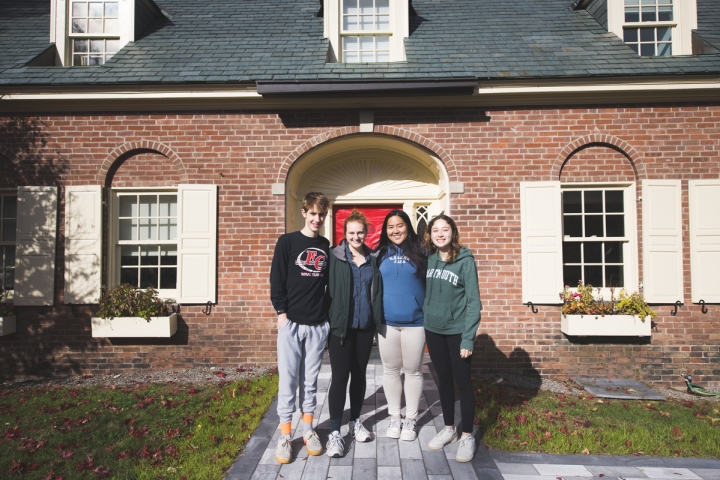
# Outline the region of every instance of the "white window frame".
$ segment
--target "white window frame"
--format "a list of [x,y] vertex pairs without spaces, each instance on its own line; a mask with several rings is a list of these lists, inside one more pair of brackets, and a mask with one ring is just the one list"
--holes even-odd
[[[623,286],[615,288],[615,295],[616,299],[619,290],[623,288],[629,292],[639,291],[638,272],[639,268],[638,261],[637,220],[636,183],[632,182],[584,183],[561,183],[561,192],[574,190],[589,191],[620,190],[624,192],[623,200],[624,204],[625,237],[604,237],[597,240],[623,242],[623,263],[624,279]],[[611,291],[610,287],[596,287],[595,294],[602,297],[606,300],[610,299]],[[565,236],[563,231],[562,241],[571,238],[585,238],[583,237],[571,237]],[[568,285],[571,291],[577,291],[577,285]],[[564,268],[565,262],[561,254],[561,259]],[[560,208],[562,214],[562,204]]]
[[617,35],[622,41],[624,37],[624,27],[631,27],[639,28],[646,27],[661,27],[665,26],[672,27],[672,56],[692,55],[692,30],[697,28],[697,7],[696,0],[673,0],[673,20],[666,22],[639,22],[625,23],[625,0],[607,0],[608,20],[608,31]]
[[[69,63],[74,66],[88,66],[91,64],[75,63],[75,59],[76,55],[81,54],[83,58],[98,57],[102,57],[102,62],[95,65],[102,65],[119,50],[120,40],[120,0],[68,0],[68,27],[69,52],[70,58]],[[83,3],[87,9],[90,3],[98,3],[102,5],[102,17],[94,17],[102,20],[104,24],[108,20],[116,19],[117,22],[116,31],[112,32],[91,33],[87,32],[77,33],[73,32],[73,23],[74,19],[73,15],[74,5]],[[115,3],[117,6],[117,17],[105,17],[107,3]],[[91,43],[101,41],[103,44],[102,52],[95,51],[96,55],[92,55],[90,48]],[[84,52],[76,52],[74,48],[76,41],[83,41],[87,42],[86,49]],[[108,52],[108,41],[116,43],[117,49],[113,52]],[[87,16],[79,17],[87,20],[86,30],[89,30],[89,23],[91,19],[88,12]],[[106,25],[102,25],[104,30]]]
[[51,11],[50,42],[56,45],[56,65],[65,66],[73,66],[72,40],[85,38],[96,39],[119,39],[119,50],[128,43],[135,40],[134,24],[135,14],[135,1],[118,0],[118,11],[119,31],[117,35],[95,34],[72,34],[71,17],[72,0],[51,0]]
[[[5,250],[12,251],[14,260],[13,263],[13,284],[15,283],[16,273],[16,258],[15,251],[17,244],[17,232],[15,236],[15,241],[3,241],[4,231],[2,223],[0,223],[0,245],[4,251]],[[17,224],[18,216],[17,203],[18,199],[17,190],[13,189],[0,189],[0,197],[13,197],[15,198],[16,204],[15,221],[16,223],[15,230],[17,230]],[[4,276],[6,267],[5,262],[5,257],[0,250],[0,279],[0,288],[4,288]],[[12,300],[14,297],[14,284],[13,289],[4,291],[6,295],[5,300]],[[4,198],[0,199],[0,222],[2,222],[5,218],[3,212],[4,202]]]
[[179,239],[177,235],[174,240],[119,240],[119,217],[120,197],[126,195],[156,195],[171,194],[176,196],[176,207],[178,211],[175,226],[178,231],[179,213],[179,205],[180,201],[178,189],[173,187],[137,188],[112,188],[110,194],[110,214],[109,231],[110,245],[108,259],[108,264],[110,287],[121,284],[121,250],[123,245],[165,245],[169,246],[174,245],[176,250],[176,288],[169,289],[156,288],[159,297],[165,299],[178,299],[180,278],[179,271]]
[[323,0],[324,22],[324,36],[330,40],[332,52],[329,56],[329,61],[343,63],[343,37],[358,36],[388,36],[390,41],[389,62],[398,62],[406,60],[404,42],[409,35],[409,2],[405,0],[389,0],[390,10],[390,27],[389,31],[369,30],[352,30],[344,31],[343,26],[343,0]]

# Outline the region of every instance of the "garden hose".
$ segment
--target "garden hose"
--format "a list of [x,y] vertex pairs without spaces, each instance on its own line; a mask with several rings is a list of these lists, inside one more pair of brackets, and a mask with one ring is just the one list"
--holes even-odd
[[720,393],[709,392],[703,387],[699,385],[691,383],[692,381],[692,375],[686,374],[684,373],[680,375],[684,378],[687,385],[688,392],[694,393],[699,395],[716,397],[720,397]]

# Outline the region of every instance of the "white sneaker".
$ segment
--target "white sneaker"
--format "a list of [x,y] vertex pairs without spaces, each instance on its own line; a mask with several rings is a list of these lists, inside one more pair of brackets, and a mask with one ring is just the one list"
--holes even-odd
[[350,422],[349,426],[353,436],[357,442],[363,443],[368,442],[372,440],[372,435],[364,426],[360,421],[360,419]]
[[278,441],[276,449],[276,461],[281,464],[286,464],[291,462],[292,456],[291,440],[289,435],[281,435]]
[[428,444],[428,448],[432,450],[441,450],[445,446],[458,440],[456,429],[450,430],[446,428],[442,428],[436,435]]
[[339,431],[334,431],[330,433],[326,446],[326,454],[330,457],[335,458],[339,458],[344,456],[344,441]]
[[396,417],[390,416],[390,423],[387,429],[386,436],[390,438],[396,438],[394,439],[400,438],[401,434],[402,423],[402,419],[400,417]]
[[416,420],[414,419],[405,418],[403,422],[401,435],[400,438],[405,441],[414,441],[417,437],[416,424]]
[[460,439],[458,449],[456,455],[456,461],[463,463],[471,461],[473,459],[475,452],[475,441],[472,435],[464,436]]
[[310,430],[303,435],[303,440],[306,446],[308,454],[313,456],[317,456],[322,454],[322,446],[319,438],[317,434],[314,430]]

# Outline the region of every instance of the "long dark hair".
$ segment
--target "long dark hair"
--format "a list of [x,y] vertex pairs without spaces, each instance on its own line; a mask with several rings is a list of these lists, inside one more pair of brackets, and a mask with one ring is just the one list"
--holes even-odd
[[433,243],[431,238],[433,225],[438,220],[444,220],[451,227],[452,235],[451,243],[448,252],[448,263],[452,263],[459,253],[462,246],[463,246],[461,242],[458,229],[454,221],[448,216],[443,213],[433,218],[428,225],[425,232],[423,246],[426,250],[432,253],[436,252],[437,248]]
[[[417,235],[407,214],[402,210],[395,209],[388,213],[384,220],[379,241],[378,256],[378,265],[382,262],[383,257],[387,254],[389,248],[401,249],[410,262],[415,267],[417,278],[425,278],[427,267],[427,257],[421,245],[421,241]],[[390,218],[396,216],[400,217],[406,225],[407,232],[407,236],[404,242],[398,246],[393,243],[389,238],[387,232],[387,226]]]

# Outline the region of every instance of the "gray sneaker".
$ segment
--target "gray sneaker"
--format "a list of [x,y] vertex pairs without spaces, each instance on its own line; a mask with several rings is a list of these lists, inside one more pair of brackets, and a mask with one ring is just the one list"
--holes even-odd
[[460,439],[458,449],[456,455],[456,461],[461,463],[470,462],[473,458],[476,450],[474,437],[471,435],[467,436],[464,436]]
[[387,429],[386,436],[390,438],[396,438],[394,439],[400,438],[401,434],[402,423],[402,419],[390,416],[390,423]]
[[401,435],[400,438],[405,441],[414,441],[417,437],[416,424],[416,420],[412,419],[406,418],[403,422]]
[[319,438],[317,434],[314,430],[310,430],[303,435],[303,440],[306,446],[306,449],[309,455],[317,456],[322,454],[322,446]]
[[281,464],[286,464],[291,462],[292,456],[291,440],[289,435],[281,435],[278,441],[276,449],[276,461]]
[[456,429],[450,430],[446,428],[442,428],[436,435],[428,444],[428,448],[432,450],[441,450],[445,446],[458,440]]
[[344,441],[339,431],[334,431],[329,434],[327,445],[326,443],[326,452],[327,456],[334,458],[339,458],[344,456]]

